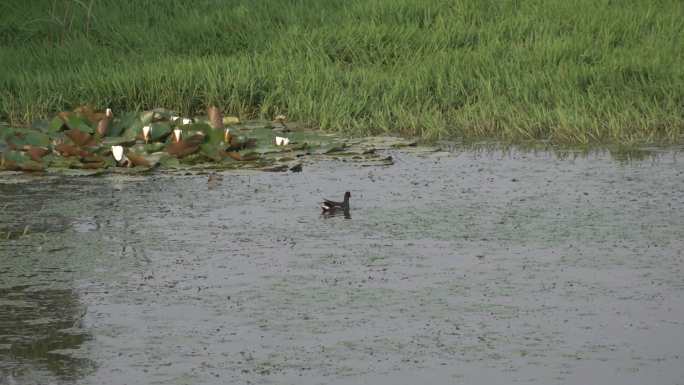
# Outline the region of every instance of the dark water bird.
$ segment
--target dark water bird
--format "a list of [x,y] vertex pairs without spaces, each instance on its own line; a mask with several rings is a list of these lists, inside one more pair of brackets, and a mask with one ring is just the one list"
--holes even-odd
[[324,199],[320,206],[323,214],[333,215],[340,211],[344,211],[345,217],[350,218],[349,212],[350,212],[349,200],[352,194],[348,191],[344,195],[344,200],[341,202]]

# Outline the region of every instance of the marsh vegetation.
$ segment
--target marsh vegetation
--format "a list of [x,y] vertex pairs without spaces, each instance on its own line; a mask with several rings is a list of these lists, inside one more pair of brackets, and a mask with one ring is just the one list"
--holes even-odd
[[266,118],[282,113],[309,126],[357,135],[393,132],[430,139],[453,137],[476,138],[486,137],[512,141],[542,139],[564,144],[681,142],[684,117],[684,74],[683,59],[684,4],[677,0],[648,1],[542,1],[336,0],[208,1],[155,0],[143,2],[128,0],[46,0],[26,1],[10,0],[0,3],[0,118],[15,126],[87,103],[102,109],[110,107],[118,111],[137,111],[163,106],[193,116],[213,103],[241,119]]

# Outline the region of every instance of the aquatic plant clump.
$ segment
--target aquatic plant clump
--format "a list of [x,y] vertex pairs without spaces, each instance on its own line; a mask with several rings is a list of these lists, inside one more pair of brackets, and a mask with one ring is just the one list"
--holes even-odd
[[[349,141],[337,136],[303,128],[295,123],[285,123],[284,118],[269,122],[260,121],[242,122],[237,117],[223,116],[217,107],[211,106],[207,115],[193,118],[180,116],[171,110],[157,109],[140,113],[126,113],[116,116],[111,109],[96,111],[89,107],[80,107],[72,111],[60,113],[49,121],[39,121],[29,128],[0,128],[0,170],[35,172],[54,172],[74,174],[74,170],[81,170],[78,175],[89,175],[107,172],[143,172],[158,168],[167,170],[251,168],[268,171],[301,171],[303,159],[313,156],[351,156],[355,160],[379,164],[391,164],[391,160],[376,153],[377,141]],[[397,138],[385,140],[384,145],[408,145],[406,141]]]

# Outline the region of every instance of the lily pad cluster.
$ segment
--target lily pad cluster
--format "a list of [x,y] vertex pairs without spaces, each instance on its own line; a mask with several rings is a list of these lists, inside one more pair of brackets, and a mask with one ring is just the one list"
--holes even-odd
[[375,153],[378,148],[411,145],[403,139],[393,138],[366,140],[346,140],[337,136],[303,128],[296,124],[287,122],[285,116],[278,116],[273,122],[255,121],[242,122],[237,117],[225,116],[215,107],[208,108],[208,116],[182,117],[170,110],[158,109],[137,113],[114,114],[111,110],[97,111],[87,107],[81,107],[71,111],[60,113],[51,120],[34,123],[31,127],[16,128],[0,127],[0,170],[46,172],[73,174],[73,170],[81,170],[81,174],[97,174],[105,172],[142,172],[157,168],[164,170],[253,168],[268,171],[301,171],[304,158],[312,156],[345,157],[373,164],[391,164],[391,158]]

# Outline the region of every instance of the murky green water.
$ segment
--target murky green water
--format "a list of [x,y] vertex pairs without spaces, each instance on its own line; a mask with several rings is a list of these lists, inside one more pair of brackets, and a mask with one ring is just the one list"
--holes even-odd
[[[684,168],[679,150],[669,150],[642,161],[619,162],[606,155],[560,159],[548,153],[493,152],[413,153],[393,152],[394,166],[366,168],[352,162],[322,161],[306,164],[302,173],[227,172],[221,181],[207,182],[207,175],[108,176],[99,178],[0,177],[0,355],[0,384],[247,384],[400,384],[433,383],[684,384]],[[352,192],[352,219],[321,217],[316,206],[321,197],[341,198],[346,189]]]

